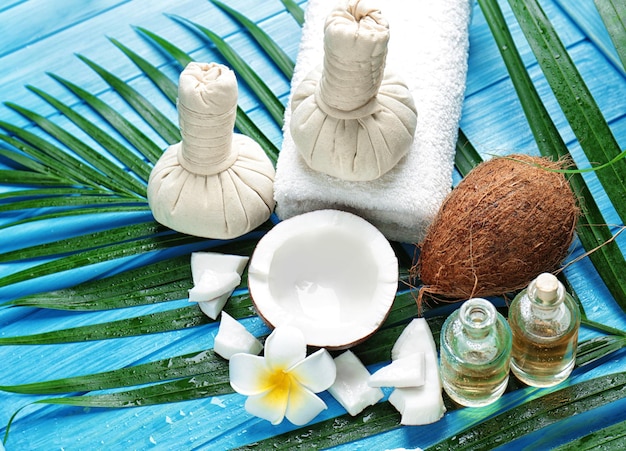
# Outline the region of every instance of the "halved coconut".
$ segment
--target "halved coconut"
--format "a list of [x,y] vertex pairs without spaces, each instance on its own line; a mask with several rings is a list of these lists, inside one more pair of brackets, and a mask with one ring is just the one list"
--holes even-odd
[[345,349],[366,339],[380,327],[388,314],[395,296],[398,280],[398,261],[388,241],[373,225],[353,214],[336,210],[319,210],[293,217],[278,224],[260,240],[251,258],[248,273],[248,283],[253,302],[260,317],[271,327],[291,324],[303,332],[308,345],[333,349]]

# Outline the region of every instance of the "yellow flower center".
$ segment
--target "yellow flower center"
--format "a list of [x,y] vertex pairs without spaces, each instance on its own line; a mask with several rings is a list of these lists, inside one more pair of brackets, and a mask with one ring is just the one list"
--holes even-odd
[[293,382],[293,376],[289,373],[282,370],[277,370],[269,375],[267,385],[272,387],[268,395],[268,402],[274,403],[285,404],[289,394]]

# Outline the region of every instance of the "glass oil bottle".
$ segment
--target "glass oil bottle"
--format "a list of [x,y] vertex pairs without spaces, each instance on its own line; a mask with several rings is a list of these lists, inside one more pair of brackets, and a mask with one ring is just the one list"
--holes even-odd
[[543,273],[530,283],[528,287],[517,295],[511,304],[509,311],[509,321],[513,336],[513,344],[511,368],[516,377],[526,384],[537,387],[547,387],[557,385],[568,377],[574,367],[580,320],[579,308],[575,301],[566,291],[562,283],[553,274]]
[[451,399],[464,406],[477,407],[487,405],[497,400],[506,389],[509,376],[509,366],[512,343],[511,331],[506,320],[487,299],[474,298],[466,301],[446,319],[441,331],[440,343],[441,353],[441,376],[444,389]]

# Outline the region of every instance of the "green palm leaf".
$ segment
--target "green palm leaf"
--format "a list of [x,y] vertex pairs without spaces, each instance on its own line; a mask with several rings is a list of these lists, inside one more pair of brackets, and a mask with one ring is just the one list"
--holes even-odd
[[139,152],[152,163],[156,163],[163,150],[156,144],[143,132],[120,114],[97,97],[75,84],[55,74],[48,74],[53,78],[67,88],[82,100],[86,102],[90,107],[104,119]]
[[[220,378],[222,382],[228,377],[224,360],[213,352],[208,350],[195,352],[111,371],[84,376],[79,376],[48,381],[14,386],[0,386],[0,390],[17,393],[28,394],[59,394],[71,391],[82,392],[110,389],[157,382],[194,376],[206,373],[212,373],[216,379]],[[154,377],[158,374],[158,379]]]
[[[55,108],[97,142],[111,155],[146,184],[150,173],[150,168],[146,162],[127,147],[90,121],[67,105],[59,101],[52,96],[37,88],[29,85],[27,88],[36,94]],[[145,188],[141,191],[145,191]]]
[[8,222],[0,225],[0,230],[3,229],[33,222],[71,217],[76,217],[82,215],[97,215],[103,217],[108,214],[113,213],[128,213],[147,212],[148,206],[140,202],[135,204],[123,203],[98,204],[97,206],[86,206],[78,200],[80,208],[77,208],[69,202],[65,202],[68,206],[67,208],[60,206],[50,213],[38,213],[36,216],[32,215],[12,222]]
[[78,251],[82,251],[94,249],[114,243],[128,242],[158,234],[163,234],[169,232],[164,227],[153,221],[136,224],[128,225],[120,227],[107,229],[106,230],[64,239],[40,245],[22,248],[13,252],[6,252],[0,256],[0,262],[33,259],[51,256],[56,256]]
[[[0,205],[0,211],[18,210],[40,208],[44,202],[47,207],[62,207],[92,205],[100,205],[104,206],[112,204],[122,205],[131,204],[142,204],[146,210],[148,205],[145,200],[132,197],[120,197],[119,195],[98,192],[97,190],[89,191],[81,189],[67,188],[52,188],[48,189],[41,189],[8,193],[0,196],[0,198],[17,198],[26,196],[35,198],[20,201],[16,200],[11,203]],[[71,194],[80,194],[80,196],[74,196]],[[33,177],[32,182],[37,180]],[[32,176],[32,173],[26,173]]]
[[[24,173],[28,172],[19,169],[29,169],[34,177],[41,176],[42,180],[49,179],[45,184],[69,185],[72,182],[59,174],[56,174],[47,166],[22,153],[7,149],[0,148],[0,156],[13,164],[17,168],[14,170]],[[19,141],[4,134],[0,134],[0,140],[16,148],[24,144]],[[10,172],[12,171],[3,170],[3,180],[11,180],[2,183],[12,183],[19,184],[19,178],[11,177]]]
[[239,76],[252,90],[257,96],[277,125],[282,127],[284,116],[284,106],[271,90],[242,57],[238,55],[230,45],[218,35],[209,29],[203,26],[186,19],[179,16],[171,16],[172,18],[198,32],[205,37],[216,46],[218,50]]
[[95,264],[157,250],[181,246],[202,243],[201,239],[174,233],[172,234],[157,235],[130,241],[123,241],[97,248],[91,248],[92,244],[79,238],[73,240],[77,247],[70,249],[75,252],[82,247],[87,250],[44,263],[0,277],[0,286],[5,286],[48,275]]
[[96,188],[100,186],[94,180],[103,177],[99,173],[89,166],[66,153],[60,148],[29,131],[4,122],[0,121],[0,128],[13,135],[16,139],[0,134],[0,139],[12,145],[16,148],[22,151],[27,155],[45,165],[47,170],[51,174],[56,175],[72,182],[72,183]]
[[110,38],[110,41],[126,55],[156,86],[172,104],[176,104],[177,94],[177,85],[161,71],[138,54],[114,38]]
[[[40,293],[19,298],[5,303],[10,305],[46,308],[61,310],[104,310],[144,305],[187,298],[189,289],[193,287],[189,255],[168,259],[99,279],[68,288],[45,293]],[[249,294],[232,295],[227,308],[232,317],[251,316]],[[213,247],[212,251],[246,256],[251,253],[254,240],[249,241],[237,241],[223,246]],[[241,288],[245,288],[246,273],[244,271]]]
[[455,155],[455,165],[460,174],[464,177],[477,165],[482,162],[482,159],[463,131],[459,129]]
[[[1,194],[0,199],[16,201],[0,205],[0,211],[53,206],[56,213],[43,212],[11,224],[19,224],[34,220],[113,211],[147,211],[143,188],[151,166],[164,150],[119,113],[76,84],[51,74],[129,142],[128,147],[60,101],[37,88],[29,88],[89,135],[128,170],[123,187],[111,180],[94,180],[86,171],[107,176],[121,169],[118,165],[107,166],[95,152],[61,130],[51,121],[14,104],[9,105],[35,122],[54,140],[59,140],[88,161],[86,165],[46,139],[3,122],[1,126],[9,135],[0,134],[0,140],[24,154],[1,148],[0,153],[19,169],[15,171],[0,171],[2,183],[34,185],[33,189]],[[132,407],[203,398],[233,392],[228,382],[227,363],[208,350],[102,373],[15,386],[1,386],[2,390],[26,393],[70,393],[151,384],[120,392],[40,400],[36,403],[108,407]],[[192,247],[205,248],[216,243],[165,231],[153,222],[120,227],[11,252],[0,258],[8,260],[60,257],[55,260],[0,278],[0,286],[122,257],[174,247],[186,252]],[[163,261],[70,288],[14,300],[9,305],[85,311],[129,307],[184,299],[191,283],[187,256]],[[210,322],[195,305],[115,321],[25,336],[0,338],[0,344],[43,344],[106,339],[196,327]],[[261,443],[280,449],[304,441],[313,447],[334,445],[398,428],[399,415],[388,403],[381,403],[354,418],[343,415]],[[527,93],[524,64],[508,58],[512,79],[523,88],[517,88],[540,149],[545,155],[562,156],[568,152],[533,88]],[[169,16],[208,39],[261,100],[278,126],[282,124],[284,107],[276,96],[224,39],[206,28],[180,16]],[[367,365],[389,360],[390,349],[408,320],[417,314],[412,292],[400,292],[382,330],[354,350]],[[155,130],[167,144],[175,141],[179,135],[171,120],[154,108],[150,101],[115,75],[89,59],[78,56],[139,114],[146,126]],[[584,412],[623,395],[623,374],[612,380],[600,379],[559,391],[556,401],[549,395],[538,399],[564,411]],[[586,250],[614,238],[608,227],[599,226],[603,217],[579,173],[574,175],[572,185],[582,195],[587,209],[578,232]],[[591,255],[594,263],[614,296],[624,305],[623,256],[614,242]],[[242,25],[286,75],[294,65],[259,27],[218,0],[211,1]],[[151,80],[170,102],[176,102],[176,83],[140,55],[113,38],[111,42]],[[588,365],[625,346],[624,337],[619,332],[579,344],[578,365]],[[601,158],[589,157],[590,161],[610,161],[618,157],[605,128],[595,114],[576,119],[581,130],[599,124],[598,133],[590,137],[604,151]],[[502,414],[506,421],[531,411],[534,416],[524,423],[523,433],[536,430],[553,411],[536,409],[537,401],[523,404]],[[279,150],[239,107],[236,128],[258,140],[274,162]],[[460,130],[455,163],[460,173],[465,174],[482,159]],[[192,57],[161,37],[140,27],[136,30],[184,67]],[[506,427],[492,435],[493,423],[477,421],[476,446],[489,445],[497,436],[505,441],[515,437]],[[231,298],[225,309],[238,319],[254,314],[248,292],[243,290]],[[303,11],[293,0],[280,0],[298,22],[303,24]],[[435,337],[444,317],[429,318]],[[550,63],[557,59],[554,51],[541,56]],[[616,163],[608,169],[618,175],[624,169]],[[491,0],[480,0],[482,9],[488,11]],[[552,77],[565,79],[572,74],[555,72]],[[584,113],[579,106],[569,105],[576,115]],[[557,404],[570,395],[575,400]],[[581,393],[581,403],[571,394]],[[551,33],[546,44],[553,45]],[[487,18],[499,26],[498,19]],[[608,382],[617,383],[607,389]]]
[[[486,17],[503,57],[536,141],[542,154],[556,159],[569,156],[569,152],[544,106],[524,66],[497,2],[493,0],[478,0]],[[582,205],[582,209],[577,228],[578,236],[586,251],[594,251],[590,257],[609,290],[619,304],[626,312],[626,261],[621,251],[613,239],[613,235],[604,220],[602,214],[584,180],[580,174],[575,173],[569,178],[570,185],[579,198]]]
[[[145,192],[145,185],[139,181],[120,166],[114,164],[100,153],[83,142],[53,122],[38,114],[14,104],[8,103],[7,106],[16,111],[26,118],[36,123],[41,129],[45,131],[53,138],[66,146],[70,150],[93,166],[94,170],[89,170],[89,173],[93,180],[101,186],[108,187],[111,191],[129,194]],[[111,176],[104,175],[109,173]]]
[[[63,185],[67,186],[70,182],[55,176],[19,170],[0,170],[0,183],[11,185],[49,185],[56,186]],[[9,194],[4,197],[13,197],[13,194]]]
[[29,335],[28,336],[0,337],[0,345],[31,345],[54,344],[102,340],[135,336],[165,332],[195,327],[212,322],[207,316],[202,313],[197,305],[185,307],[109,322]]
[[101,407],[114,408],[137,407],[206,398],[218,395],[233,393],[229,381],[213,382],[215,373],[196,375],[190,378],[186,378],[133,390],[109,394],[80,396],[48,399],[40,403],[70,405],[88,407]]
[[173,144],[179,142],[181,137],[178,127],[157,108],[143,96],[121,79],[86,57],[81,55],[77,56],[92,69],[116,91],[145,121],[148,124],[169,144]]
[[626,4],[618,0],[593,0],[599,12],[616,49],[623,66],[626,71]]
[[560,389],[511,409],[453,436],[448,439],[426,449],[429,450],[447,450],[451,449],[460,450],[488,450],[493,448],[495,444],[506,443],[577,413],[593,409],[626,397],[626,373],[617,373],[603,376]]
[[[564,113],[589,161],[594,162],[607,162],[619,156],[621,150],[595,101],[547,17],[536,0],[508,0],[525,35]],[[626,222],[626,181],[623,176],[626,171],[626,160],[620,159],[608,167],[596,172],[597,176],[623,222]]]
[[560,446],[553,449],[553,451],[565,451],[575,449],[579,451],[598,450],[620,450],[626,448],[626,421],[622,421],[606,428],[593,432],[582,437]]
[[252,21],[237,11],[225,4],[217,0],[209,0],[215,5],[234,19],[248,31],[254,39],[257,44],[264,50],[266,54],[278,67],[288,80],[292,79],[295,64],[287,54],[283,51],[281,47],[274,42],[263,30]]
[[292,16],[301,27],[304,23],[304,12],[302,8],[293,0],[281,0],[286,9]]

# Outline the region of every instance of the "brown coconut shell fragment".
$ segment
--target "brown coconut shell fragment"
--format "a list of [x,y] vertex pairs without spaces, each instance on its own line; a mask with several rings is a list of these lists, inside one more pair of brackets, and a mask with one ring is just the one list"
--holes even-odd
[[541,272],[552,272],[558,268],[566,256],[573,238],[579,211],[575,196],[563,174],[549,170],[562,168],[562,164],[543,158],[524,155],[492,158],[472,170],[446,198],[420,246],[421,250],[417,265],[413,269],[419,276],[424,285],[420,294],[420,300],[424,293],[458,300],[504,294],[526,287]]

